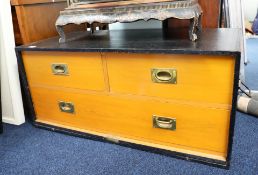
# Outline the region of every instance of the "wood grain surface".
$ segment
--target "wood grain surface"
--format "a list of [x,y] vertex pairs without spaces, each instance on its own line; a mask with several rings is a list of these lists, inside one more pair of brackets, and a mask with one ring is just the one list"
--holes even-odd
[[[110,86],[111,93],[121,93],[141,95],[148,96],[152,96],[177,100],[182,100],[194,103],[203,103],[207,105],[212,105],[218,108],[231,109],[231,106],[233,90],[234,68],[235,62],[233,57],[201,55],[170,55],[148,54],[125,54],[107,53],[107,62]],[[171,68],[177,70],[177,84],[171,84],[153,83],[151,77],[151,68]]]
[[[186,149],[193,151],[198,151],[200,156],[203,153],[211,153],[216,156],[220,156],[225,159],[227,151],[227,145],[230,111],[228,110],[222,110],[189,106],[190,105],[183,105],[161,101],[146,97],[130,95],[109,94],[101,93],[97,93],[72,89],[37,86],[31,86],[32,97],[37,116],[37,121],[42,121],[49,122],[79,129],[83,129],[104,134],[108,137],[113,138],[119,137],[132,139],[171,147]],[[156,115],[176,118],[177,123],[175,131],[166,130],[153,127],[152,120],[152,115]],[[75,109],[75,113],[71,114],[65,113],[60,111],[58,105],[59,101],[73,102]]]
[[[57,53],[53,52],[49,53],[43,52],[24,52],[23,55],[24,63],[28,77],[30,85],[36,84],[37,85],[39,84],[51,86],[67,87],[92,90],[101,91],[105,90],[105,84],[103,72],[102,62],[100,53]],[[67,64],[68,68],[69,74],[68,76],[58,75],[53,74],[51,66],[53,64]]]
[[[159,145],[171,150],[187,150],[196,155],[225,160],[227,154],[228,136],[231,108],[234,65],[234,58],[226,56],[174,55],[144,54],[89,53],[49,52],[23,52],[23,58],[32,96],[33,103],[35,108],[37,121],[65,126],[66,128],[73,127],[78,131],[85,130],[98,133],[113,138],[117,137],[146,143]],[[178,84],[157,84],[152,82],[150,69],[154,67],[163,68],[176,68],[178,72]],[[152,121],[153,115],[176,119],[177,125],[175,131],[154,128]],[[51,74],[51,63],[67,63],[70,76],[59,76]],[[75,110],[73,114],[61,112],[57,104],[61,101],[74,103]]]
[[[59,35],[58,34],[55,27],[55,23],[60,11],[65,9],[67,7],[67,3],[62,0],[54,1],[56,2],[46,0],[38,1],[31,1],[21,1],[17,4],[13,3],[14,7],[13,14],[13,22],[15,27],[16,43],[17,45],[22,44],[26,44],[45,39],[52,37]],[[84,25],[69,25],[65,27],[65,32],[78,31],[85,30],[86,26]]]
[[[63,44],[58,44],[58,38],[51,39],[16,48],[17,51],[21,51],[28,80],[37,122],[102,136],[109,139],[126,141],[135,143],[219,160],[226,161],[228,153],[231,149],[232,135],[234,124],[234,114],[237,90],[238,72],[238,67],[240,59],[239,34],[242,30],[232,29],[204,29],[198,42],[191,42],[186,39],[169,39],[169,32],[165,35],[163,30],[100,31],[92,35],[85,34],[81,39]],[[151,80],[150,68],[178,68],[178,84],[169,84],[154,84]],[[175,131],[153,128],[152,117],[154,115],[176,119],[177,126]],[[71,69],[71,75],[77,75],[66,79],[52,78],[51,63],[67,63]],[[58,101],[73,102],[76,111],[72,114],[60,111]],[[232,100],[233,92],[234,85],[234,100]]]

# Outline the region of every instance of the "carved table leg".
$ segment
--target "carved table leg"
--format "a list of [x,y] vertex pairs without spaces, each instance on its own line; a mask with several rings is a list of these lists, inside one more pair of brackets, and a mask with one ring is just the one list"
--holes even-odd
[[203,14],[199,15],[198,20],[197,29],[200,33],[202,30],[202,15]]
[[90,26],[90,31],[92,35],[95,31],[95,27],[94,23],[91,23]]
[[64,26],[56,26],[57,31],[60,36],[59,43],[65,43],[66,42],[66,38],[65,33],[63,27]]
[[191,41],[196,41],[198,38],[196,31],[197,31],[198,25],[198,19],[200,18],[197,17],[195,17],[191,19],[189,31],[189,36]]

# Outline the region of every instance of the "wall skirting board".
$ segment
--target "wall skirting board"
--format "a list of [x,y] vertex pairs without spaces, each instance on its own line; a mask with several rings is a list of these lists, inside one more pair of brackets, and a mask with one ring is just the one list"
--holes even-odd
[[13,31],[12,18],[11,11],[10,0],[1,0],[0,3],[1,10],[0,11],[0,49],[1,71],[1,87],[2,95],[1,99],[2,103],[2,108],[3,122],[12,124],[19,125],[25,122],[24,112],[22,99],[19,78],[18,69],[16,56],[14,48],[15,48],[14,34]]
[[3,114],[2,118],[3,117],[2,121],[3,119],[3,123],[6,123],[14,125],[20,125],[24,123],[24,122],[25,121],[21,122],[17,120],[12,116],[4,116]]

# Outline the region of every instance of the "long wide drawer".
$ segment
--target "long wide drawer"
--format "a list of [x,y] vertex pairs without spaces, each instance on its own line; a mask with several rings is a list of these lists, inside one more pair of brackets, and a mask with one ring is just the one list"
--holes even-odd
[[198,155],[205,153],[225,158],[227,152],[229,124],[230,120],[230,110],[206,108],[176,103],[172,103],[168,101],[161,101],[155,98],[130,95],[113,95],[102,93],[90,93],[86,91],[62,88],[46,88],[31,86],[32,97],[36,113],[37,121],[56,124],[64,126],[68,128],[73,127],[77,129],[81,129],[124,139],[132,139],[136,141],[143,141],[148,144],[156,144],[167,147],[172,150],[176,148],[193,151]]
[[102,91],[105,89],[105,82],[103,70],[101,54],[99,53],[81,53],[59,52],[23,52],[22,54],[25,68],[29,84],[32,85],[38,85],[53,86],[66,87],[91,90]]
[[107,58],[107,63],[110,87],[110,91],[114,93],[135,94],[139,95],[152,96],[199,103],[208,103],[225,105],[225,108],[230,108],[232,102],[233,86],[235,62],[234,58],[229,56],[196,55],[188,55],[180,54],[182,55],[168,54],[137,54],[115,53],[107,53],[106,60]]

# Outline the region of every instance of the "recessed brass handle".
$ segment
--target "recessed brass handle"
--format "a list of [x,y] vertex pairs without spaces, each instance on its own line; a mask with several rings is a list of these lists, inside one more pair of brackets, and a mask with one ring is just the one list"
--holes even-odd
[[75,111],[74,104],[72,102],[68,102],[60,101],[57,103],[59,104],[59,108],[61,112],[69,113],[73,113],[71,114],[75,113]]
[[58,75],[69,75],[68,68],[67,64],[53,64],[51,65],[53,74]]
[[154,114],[153,119],[153,127],[158,128],[170,130],[176,130],[176,119],[174,118],[168,118],[166,117],[156,116]]
[[165,83],[176,84],[177,82],[177,70],[172,68],[171,69],[165,68],[155,68],[151,69],[151,71],[152,81],[156,83]]

